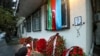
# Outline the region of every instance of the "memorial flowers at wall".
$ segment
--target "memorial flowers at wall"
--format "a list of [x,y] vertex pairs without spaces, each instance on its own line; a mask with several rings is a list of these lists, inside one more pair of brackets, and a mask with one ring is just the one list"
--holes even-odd
[[63,52],[66,48],[65,45],[65,39],[64,41],[63,37],[61,37],[57,32],[57,34],[51,37],[50,38],[47,44],[46,51],[46,56],[62,56]]
[[51,36],[47,43],[46,52],[46,56],[52,56],[53,50],[53,45],[55,37],[56,36]]
[[32,37],[27,37],[25,40],[25,42],[26,44],[31,43],[32,39],[33,41]]
[[82,48],[78,46],[77,46],[70,47],[73,49],[69,52],[69,56],[85,56],[85,53],[84,53]]
[[65,41],[63,37],[59,35],[59,33],[58,33],[55,35],[51,36],[49,40],[47,41],[43,38],[37,39],[33,39],[30,37],[24,38],[26,39],[22,38],[21,40],[23,40],[19,42],[23,43],[24,41],[26,44],[30,44],[30,45],[32,49],[32,53],[31,51],[32,56],[86,56],[83,50],[80,46],[72,46],[71,48],[67,49],[65,45]]
[[36,51],[36,46],[38,39],[36,38],[34,38],[33,41],[32,45],[33,43],[33,50]]
[[25,39],[27,38],[20,38],[19,41],[20,44],[24,44],[25,43]]
[[37,40],[36,47],[36,51],[41,52],[39,53],[45,54],[46,50],[46,41],[43,37],[42,39]]
[[64,38],[58,35],[57,38],[55,50],[55,56],[62,56],[64,50],[66,49],[65,44],[65,40],[63,39]]
[[26,37],[24,38],[20,38],[19,41],[20,44],[26,44],[24,43],[28,44],[31,43],[32,39],[32,37]]

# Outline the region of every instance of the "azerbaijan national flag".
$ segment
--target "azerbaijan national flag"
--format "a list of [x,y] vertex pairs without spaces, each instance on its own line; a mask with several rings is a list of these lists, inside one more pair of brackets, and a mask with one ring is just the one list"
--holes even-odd
[[61,8],[61,0],[48,0],[47,10],[48,8],[47,17],[47,29],[50,30],[58,30],[62,29],[62,21]]

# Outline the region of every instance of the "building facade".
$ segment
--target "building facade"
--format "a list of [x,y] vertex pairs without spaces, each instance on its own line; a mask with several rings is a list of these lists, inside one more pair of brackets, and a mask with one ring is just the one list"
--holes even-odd
[[47,5],[48,5],[47,1],[43,0],[35,1],[37,0],[28,0],[30,1],[24,0],[26,1],[20,0],[19,5],[20,3],[19,8],[19,10],[16,15],[20,18],[18,21],[17,25],[18,29],[18,33],[19,37],[26,37],[30,36],[34,38],[45,38],[47,41],[50,37],[51,36],[57,33],[58,33],[62,36],[63,36],[66,41],[66,47],[69,48],[72,46],[78,46],[82,47],[87,56],[91,56],[90,53],[92,50],[92,46],[93,40],[92,42],[93,37],[92,26],[93,21],[92,18],[93,13],[92,10],[91,0],[63,0],[62,5],[61,9],[62,8],[65,8],[60,11],[64,13],[61,13],[61,14],[63,18],[61,24],[63,25],[62,28],[63,29],[57,30],[54,29],[54,32],[53,30],[49,30],[48,27],[48,22],[47,15],[48,17],[47,11],[48,13]]

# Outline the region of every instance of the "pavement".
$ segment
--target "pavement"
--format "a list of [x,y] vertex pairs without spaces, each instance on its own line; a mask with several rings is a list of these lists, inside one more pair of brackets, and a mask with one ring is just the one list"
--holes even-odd
[[15,54],[19,49],[20,48],[23,46],[18,44],[14,45],[8,45],[5,41],[4,39],[0,39],[0,56],[15,56]]

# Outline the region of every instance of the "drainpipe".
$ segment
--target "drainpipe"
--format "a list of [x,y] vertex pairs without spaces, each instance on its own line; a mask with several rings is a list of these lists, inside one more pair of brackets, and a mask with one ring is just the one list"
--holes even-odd
[[89,52],[87,56],[93,56],[93,52],[94,46],[94,37],[95,37],[93,33],[93,35],[92,42],[90,51]]
[[92,46],[88,55],[86,56],[93,56],[93,55],[94,43],[92,43]]
[[14,16],[16,15],[16,12],[18,8],[19,4],[19,0],[16,0],[17,2],[15,7]]

